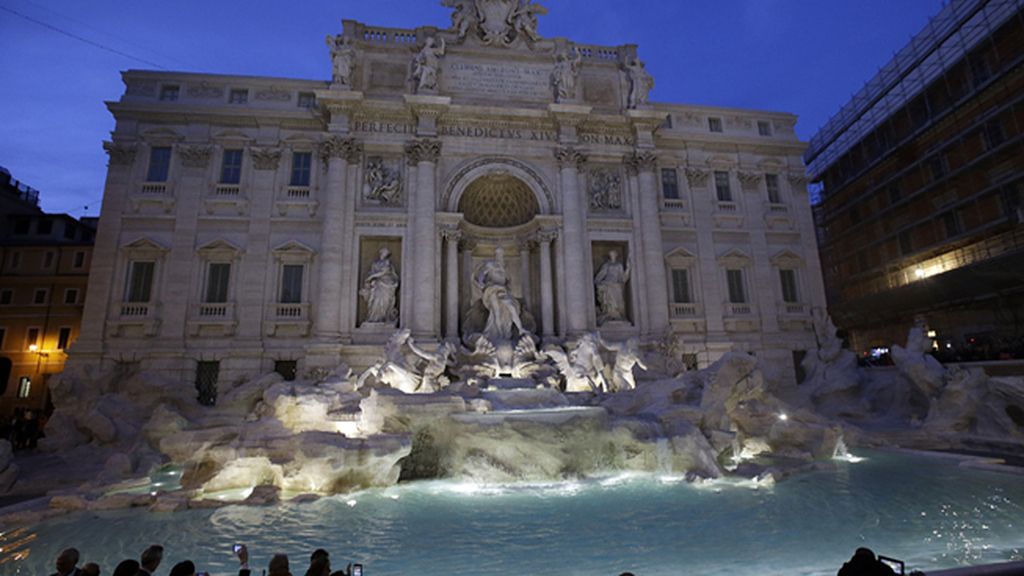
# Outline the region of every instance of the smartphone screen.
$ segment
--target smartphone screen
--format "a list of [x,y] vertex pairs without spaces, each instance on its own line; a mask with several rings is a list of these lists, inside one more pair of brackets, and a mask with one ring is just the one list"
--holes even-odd
[[878,556],[878,560],[883,563],[890,567],[896,574],[905,575],[905,563],[902,561],[882,556]]
[[241,551],[243,545],[237,544],[233,546],[233,551],[236,555],[237,554]]
[[352,568],[351,576],[362,576],[363,572],[363,566],[360,564],[354,564]]

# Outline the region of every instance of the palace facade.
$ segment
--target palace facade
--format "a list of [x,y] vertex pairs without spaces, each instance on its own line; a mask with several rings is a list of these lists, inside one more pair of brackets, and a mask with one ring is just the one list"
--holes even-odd
[[288,377],[338,365],[367,366],[382,355],[382,344],[400,327],[422,341],[460,340],[480,321],[482,288],[476,275],[501,252],[508,289],[521,306],[522,328],[545,342],[563,342],[594,330],[611,339],[638,337],[647,349],[662,351],[678,363],[702,368],[732,349],[753,352],[763,360],[769,380],[793,381],[795,359],[816,346],[811,314],[825,306],[815,235],[793,114],[648,102],[653,82],[632,45],[605,48],[538,36],[535,24],[541,7],[524,0],[455,0],[452,28],[390,29],[345,20],[341,35],[328,37],[332,81],[133,71],[124,73],[125,93],[108,107],[117,120],[112,139],[105,144],[110,162],[81,336],[72,353],[81,366],[127,365],[209,385],[249,378],[275,369]]

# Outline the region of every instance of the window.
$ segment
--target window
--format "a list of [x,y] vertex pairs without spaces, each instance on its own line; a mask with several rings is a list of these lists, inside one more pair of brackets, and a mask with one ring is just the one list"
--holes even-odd
[[992,149],[997,147],[1003,143],[1006,139],[1002,123],[997,119],[993,119],[986,122],[984,126],[983,135],[987,149]]
[[890,206],[899,203],[902,199],[902,191],[900,183],[898,180],[892,182],[887,186],[887,190]]
[[27,376],[24,376],[19,379],[18,391],[17,396],[20,399],[26,399],[30,397],[31,391],[31,378]]
[[17,218],[14,222],[13,229],[13,233],[17,235],[25,235],[29,234],[31,221],[27,218]]
[[304,269],[304,265],[283,265],[280,297],[280,303],[291,304],[302,302],[302,285]]
[[746,296],[743,278],[743,271],[738,269],[730,269],[726,271],[727,275],[728,293],[730,303],[739,304],[746,303]]
[[724,171],[714,171],[714,178],[718,202],[732,202],[732,198],[729,173]]
[[71,334],[71,327],[60,327],[57,346],[57,350],[65,350],[68,348]]
[[678,178],[676,169],[662,169],[661,173],[663,197],[666,199],[678,199],[679,195]]
[[11,269],[14,270],[19,269],[21,264],[21,256],[22,258],[21,252],[14,251],[11,255]]
[[850,224],[854,226],[858,224],[862,221],[862,217],[859,205],[854,205],[850,207],[848,214],[849,214]]
[[760,136],[772,136],[772,127],[770,122],[766,121],[758,121],[757,124],[758,128],[758,132]]
[[297,362],[293,360],[284,361],[280,360],[275,362],[274,371],[281,376],[286,381],[295,381],[297,376]]
[[796,272],[793,270],[784,269],[779,271],[781,284],[783,301],[787,303],[795,303],[799,302],[799,298],[798,294]]
[[53,252],[49,251],[44,254],[44,258],[43,267],[45,269],[49,269],[53,264],[55,256]]
[[48,289],[36,289],[33,296],[33,305],[43,305],[47,304],[48,294]]
[[298,94],[297,104],[299,108],[308,108],[310,109],[316,107],[316,97],[314,93],[308,92],[302,92]]
[[911,233],[909,230],[899,233],[899,245],[901,254],[905,255],[909,254],[913,252],[913,245]]
[[75,252],[72,266],[76,269],[80,269],[84,267],[86,253],[82,251]]
[[945,230],[946,238],[952,238],[961,234],[962,229],[958,215],[955,211],[949,211],[942,214],[942,219]]
[[926,166],[932,181],[936,181],[942,178],[947,172],[947,166],[945,156],[938,154],[926,160]]
[[126,284],[125,301],[133,303],[142,303],[149,302],[151,298],[151,292],[154,276],[155,262],[136,261],[130,263],[128,276]]
[[708,118],[708,123],[709,131],[715,133],[723,133],[723,124],[721,118],[713,117]]
[[53,221],[50,219],[41,219],[37,222],[36,233],[38,235],[48,235],[52,234],[53,228]]
[[[1,349],[2,351],[6,333],[6,329],[4,328],[0,328],[0,351]],[[6,384],[6,382],[2,383],[0,383],[1,384]]]
[[175,85],[166,85],[161,88],[159,100],[164,101],[177,101],[179,98],[180,90],[179,86]]
[[64,295],[64,303],[70,305],[77,304],[78,300],[79,293],[77,289],[66,289]]
[[204,406],[215,406],[217,397],[217,383],[219,376],[219,361],[199,361],[197,364],[195,386],[197,393],[197,401]]
[[224,303],[228,301],[228,290],[231,265],[228,263],[210,263],[208,267],[204,302],[209,303]]
[[292,168],[291,173],[290,186],[305,187],[310,186],[311,165],[312,155],[310,152],[293,152],[292,157]]
[[152,182],[165,182],[168,180],[172,148],[168,147],[155,147],[150,150],[150,160],[147,175],[147,181]]
[[775,204],[781,204],[781,197],[779,185],[779,177],[775,174],[765,174],[765,180],[769,202]]
[[25,350],[31,351],[32,346],[38,346],[39,344],[40,329],[37,327],[32,327],[27,329],[25,343]]
[[246,89],[232,89],[229,94],[229,103],[234,104],[246,104],[248,101],[249,91]]
[[230,149],[223,152],[221,176],[219,181],[224,184],[236,184],[240,183],[243,154],[243,150],[239,149]]
[[672,291],[673,303],[692,303],[691,293],[690,295],[689,275],[687,269],[671,269]]
[[8,305],[12,304],[13,298],[13,289],[5,289],[0,291],[0,305]]
[[74,239],[76,230],[74,226],[70,222],[65,222],[64,225],[63,234],[64,238],[69,240]]

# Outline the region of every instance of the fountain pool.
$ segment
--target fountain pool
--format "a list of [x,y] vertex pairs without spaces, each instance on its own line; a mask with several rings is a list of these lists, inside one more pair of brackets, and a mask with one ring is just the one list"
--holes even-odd
[[294,574],[304,573],[310,552],[319,546],[329,550],[336,565],[344,559],[364,563],[366,576],[393,576],[413,574],[478,575],[558,574],[563,575],[617,574],[628,569],[641,576],[721,574],[833,574],[859,545],[908,561],[908,566],[922,569],[1024,559],[1024,481],[1021,476],[960,468],[955,460],[894,452],[865,452],[863,462],[836,461],[834,468],[796,476],[773,486],[726,480],[696,486],[665,476],[626,476],[551,485],[483,486],[446,482],[420,483],[306,503],[259,508],[233,507],[165,514],[130,511],[71,515],[0,535],[0,574],[42,574],[51,572],[52,562],[60,548],[73,545],[83,551],[83,561],[99,561],[108,574],[120,559],[137,556],[149,543],[162,543],[167,549],[165,562],[173,563],[187,558],[214,574],[232,574],[231,544],[248,543],[258,575],[274,552],[289,553]]

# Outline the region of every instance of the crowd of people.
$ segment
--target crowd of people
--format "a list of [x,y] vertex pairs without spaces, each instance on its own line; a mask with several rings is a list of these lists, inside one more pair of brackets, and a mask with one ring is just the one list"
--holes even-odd
[[[132,559],[123,560],[111,572],[112,576],[156,576],[161,566],[167,567],[164,561],[164,548],[159,545],[151,545],[143,551],[138,560]],[[74,548],[67,548],[58,555],[55,562],[56,572],[51,576],[100,576],[104,573],[102,567],[92,562],[79,566],[81,558],[79,551]],[[362,566],[349,563],[346,569],[332,570],[329,553],[323,549],[317,549],[311,554],[308,569],[304,572],[305,576],[362,576]],[[291,576],[289,557],[284,554],[277,554],[272,557],[264,573],[268,576]],[[167,576],[209,576],[208,572],[200,571],[190,559],[173,564]],[[253,571],[250,566],[247,546],[241,545],[234,548],[234,553],[239,563],[238,576],[250,576]]]

